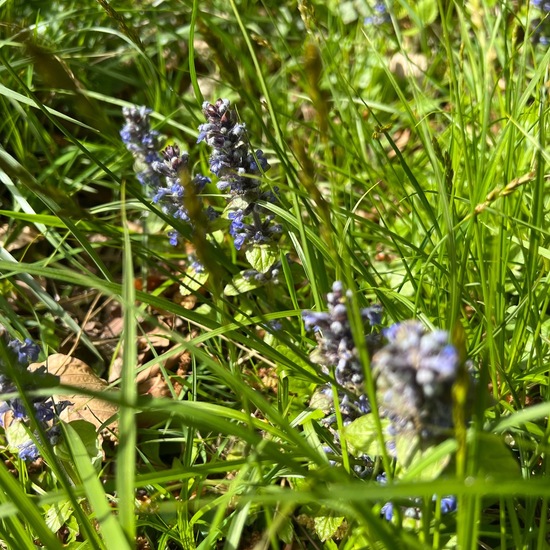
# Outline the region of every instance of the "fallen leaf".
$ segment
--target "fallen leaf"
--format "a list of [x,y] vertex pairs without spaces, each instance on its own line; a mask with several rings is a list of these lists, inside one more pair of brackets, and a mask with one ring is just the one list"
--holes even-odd
[[[63,354],[53,354],[42,363],[35,363],[29,366],[29,370],[33,371],[44,366],[49,373],[59,377],[61,384],[96,392],[115,392],[118,390],[108,389],[108,383],[96,375],[88,365],[79,359]],[[107,429],[111,433],[117,429],[117,421],[118,405],[93,397],[76,393],[72,395],[62,395],[54,396],[55,401],[68,401],[72,403],[64,409],[60,416],[62,420],[69,422],[75,420],[84,420],[90,422],[97,428]]]
[[14,250],[18,250],[23,248],[34,242],[36,240],[41,237],[41,236],[35,228],[26,226],[19,232],[15,238],[9,240],[11,236],[9,233],[10,228],[8,224],[3,224],[0,228],[0,245],[10,252]]
[[158,398],[171,397],[171,392],[164,378],[160,372],[153,377],[150,376],[138,383],[138,393],[141,395],[147,395],[151,397]]

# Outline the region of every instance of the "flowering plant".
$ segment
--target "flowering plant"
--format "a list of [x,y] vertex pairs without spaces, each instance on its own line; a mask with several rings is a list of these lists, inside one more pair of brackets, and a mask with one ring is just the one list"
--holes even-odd
[[[4,428],[9,449],[14,452],[22,459],[28,461],[34,461],[41,455],[37,444],[40,440],[40,431],[46,435],[50,444],[55,446],[60,436],[59,415],[69,403],[65,401],[55,403],[52,397],[34,397],[25,400],[18,396],[18,382],[26,392],[38,389],[40,382],[49,383],[48,377],[43,370],[33,372],[31,377],[27,368],[29,364],[37,359],[40,351],[39,347],[29,339],[22,341],[8,337],[5,331],[0,337],[0,342],[3,352],[0,361],[0,393],[3,399],[0,403],[0,426]],[[39,428],[39,431],[34,430],[35,426]]]
[[[251,151],[245,124],[238,122],[236,113],[227,99],[219,99],[213,104],[206,102],[201,107],[207,122],[200,125],[197,143],[206,142],[212,149],[209,162],[211,172],[217,179],[217,188],[226,195],[227,205],[221,216],[229,221],[228,231],[238,251],[243,250],[251,268],[240,273],[226,289],[227,294],[243,292],[271,281],[276,282],[280,266],[276,266],[278,255],[276,244],[282,234],[282,226],[275,222],[275,216],[261,206],[261,202],[274,202],[278,199],[273,191],[262,189],[261,176],[270,168],[262,150]],[[120,133],[122,140],[136,160],[137,179],[146,187],[153,203],[158,204],[164,214],[195,226],[195,230],[204,234],[211,233],[215,229],[207,224],[219,216],[212,207],[206,208],[204,217],[198,211],[197,204],[202,204],[200,199],[194,200],[212,180],[201,174],[191,177],[188,172],[189,154],[181,151],[177,145],[169,145],[160,151],[158,131],[151,129],[150,116],[151,110],[145,107],[127,107],[122,110],[126,123]],[[168,233],[172,245],[176,246],[182,237],[175,228]],[[190,265],[195,274],[205,270],[199,261],[191,261]]]

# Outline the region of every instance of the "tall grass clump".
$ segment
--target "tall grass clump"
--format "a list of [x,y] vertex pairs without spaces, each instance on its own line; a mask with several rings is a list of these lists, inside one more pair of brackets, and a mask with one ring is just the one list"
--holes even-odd
[[0,547],[5,548],[275,549],[444,548],[545,548],[550,544],[548,475],[550,330],[548,169],[549,85],[548,6],[546,2],[469,0],[261,3],[235,2],[60,2],[6,2],[0,5],[1,136],[0,149]]

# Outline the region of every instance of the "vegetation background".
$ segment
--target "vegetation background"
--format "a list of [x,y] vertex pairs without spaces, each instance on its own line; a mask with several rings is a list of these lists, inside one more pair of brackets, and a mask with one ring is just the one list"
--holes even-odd
[[[41,443],[41,460],[21,461],[4,435],[0,468],[0,544],[7,548],[187,548],[330,548],[549,548],[549,442],[549,248],[548,172],[549,86],[548,12],[541,2],[503,0],[337,1],[56,1],[0,1],[0,218],[0,322],[13,337],[30,338],[41,346],[40,362],[62,368],[61,384],[34,391],[80,403],[57,446]],[[359,456],[352,447],[338,445],[311,396],[331,378],[309,359],[318,344],[302,323],[301,310],[326,310],[326,295],[337,279],[352,291],[350,320],[356,336],[362,329],[356,312],[372,303],[383,305],[384,327],[413,317],[429,328],[447,329],[478,380],[469,424],[461,408],[471,393],[462,379],[455,386],[455,432],[382,486],[373,474],[360,478],[353,467]],[[201,240],[187,225],[164,216],[135,178],[133,159],[121,141],[122,107],[146,105],[162,140],[189,152],[193,172],[209,174],[209,147],[196,143],[202,103],[228,97],[246,126],[253,149],[261,148],[272,168],[261,177],[264,188],[278,189],[279,202],[267,206],[284,227],[275,257],[280,263],[279,283],[247,284],[241,273],[261,261],[235,250],[225,226]],[[432,496],[457,495],[458,511],[443,516],[432,504]],[[221,213],[227,203],[213,182],[204,191],[205,200]],[[208,278],[192,271],[193,253],[212,266]],[[389,522],[379,512],[389,500],[403,505]],[[173,248],[165,234],[173,226],[188,239]],[[375,396],[367,365],[367,395]],[[382,437],[380,421],[374,424],[374,438]],[[326,445],[338,455],[329,464]],[[351,439],[373,435],[354,431]]]

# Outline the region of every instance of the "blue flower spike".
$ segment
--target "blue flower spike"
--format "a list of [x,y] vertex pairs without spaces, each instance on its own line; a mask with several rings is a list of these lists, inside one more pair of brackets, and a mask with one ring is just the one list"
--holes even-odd
[[[35,440],[39,440],[38,434],[34,433],[34,440],[29,433],[29,417],[34,417],[35,421],[40,424],[49,441],[53,445],[58,441],[61,433],[58,423],[58,418],[63,409],[70,404],[66,401],[55,403],[51,397],[36,397],[31,399],[32,409],[28,410],[22,400],[18,397],[11,397],[0,402],[0,426],[6,430],[6,435],[10,446],[15,448],[20,459],[28,462],[36,460],[40,454]],[[7,365],[4,358],[0,359],[0,394],[17,394],[17,386],[10,377],[10,369],[16,368],[20,370],[22,380],[26,379],[28,365],[37,360],[40,350],[38,346],[28,338],[23,341],[9,337],[7,332],[3,331],[0,336],[4,341],[6,350],[11,356]],[[30,391],[36,389],[38,384],[29,384],[23,389]],[[40,371],[35,371],[32,378],[38,381],[42,375]],[[10,435],[14,440],[10,442]],[[24,426],[27,428],[17,429]]]

